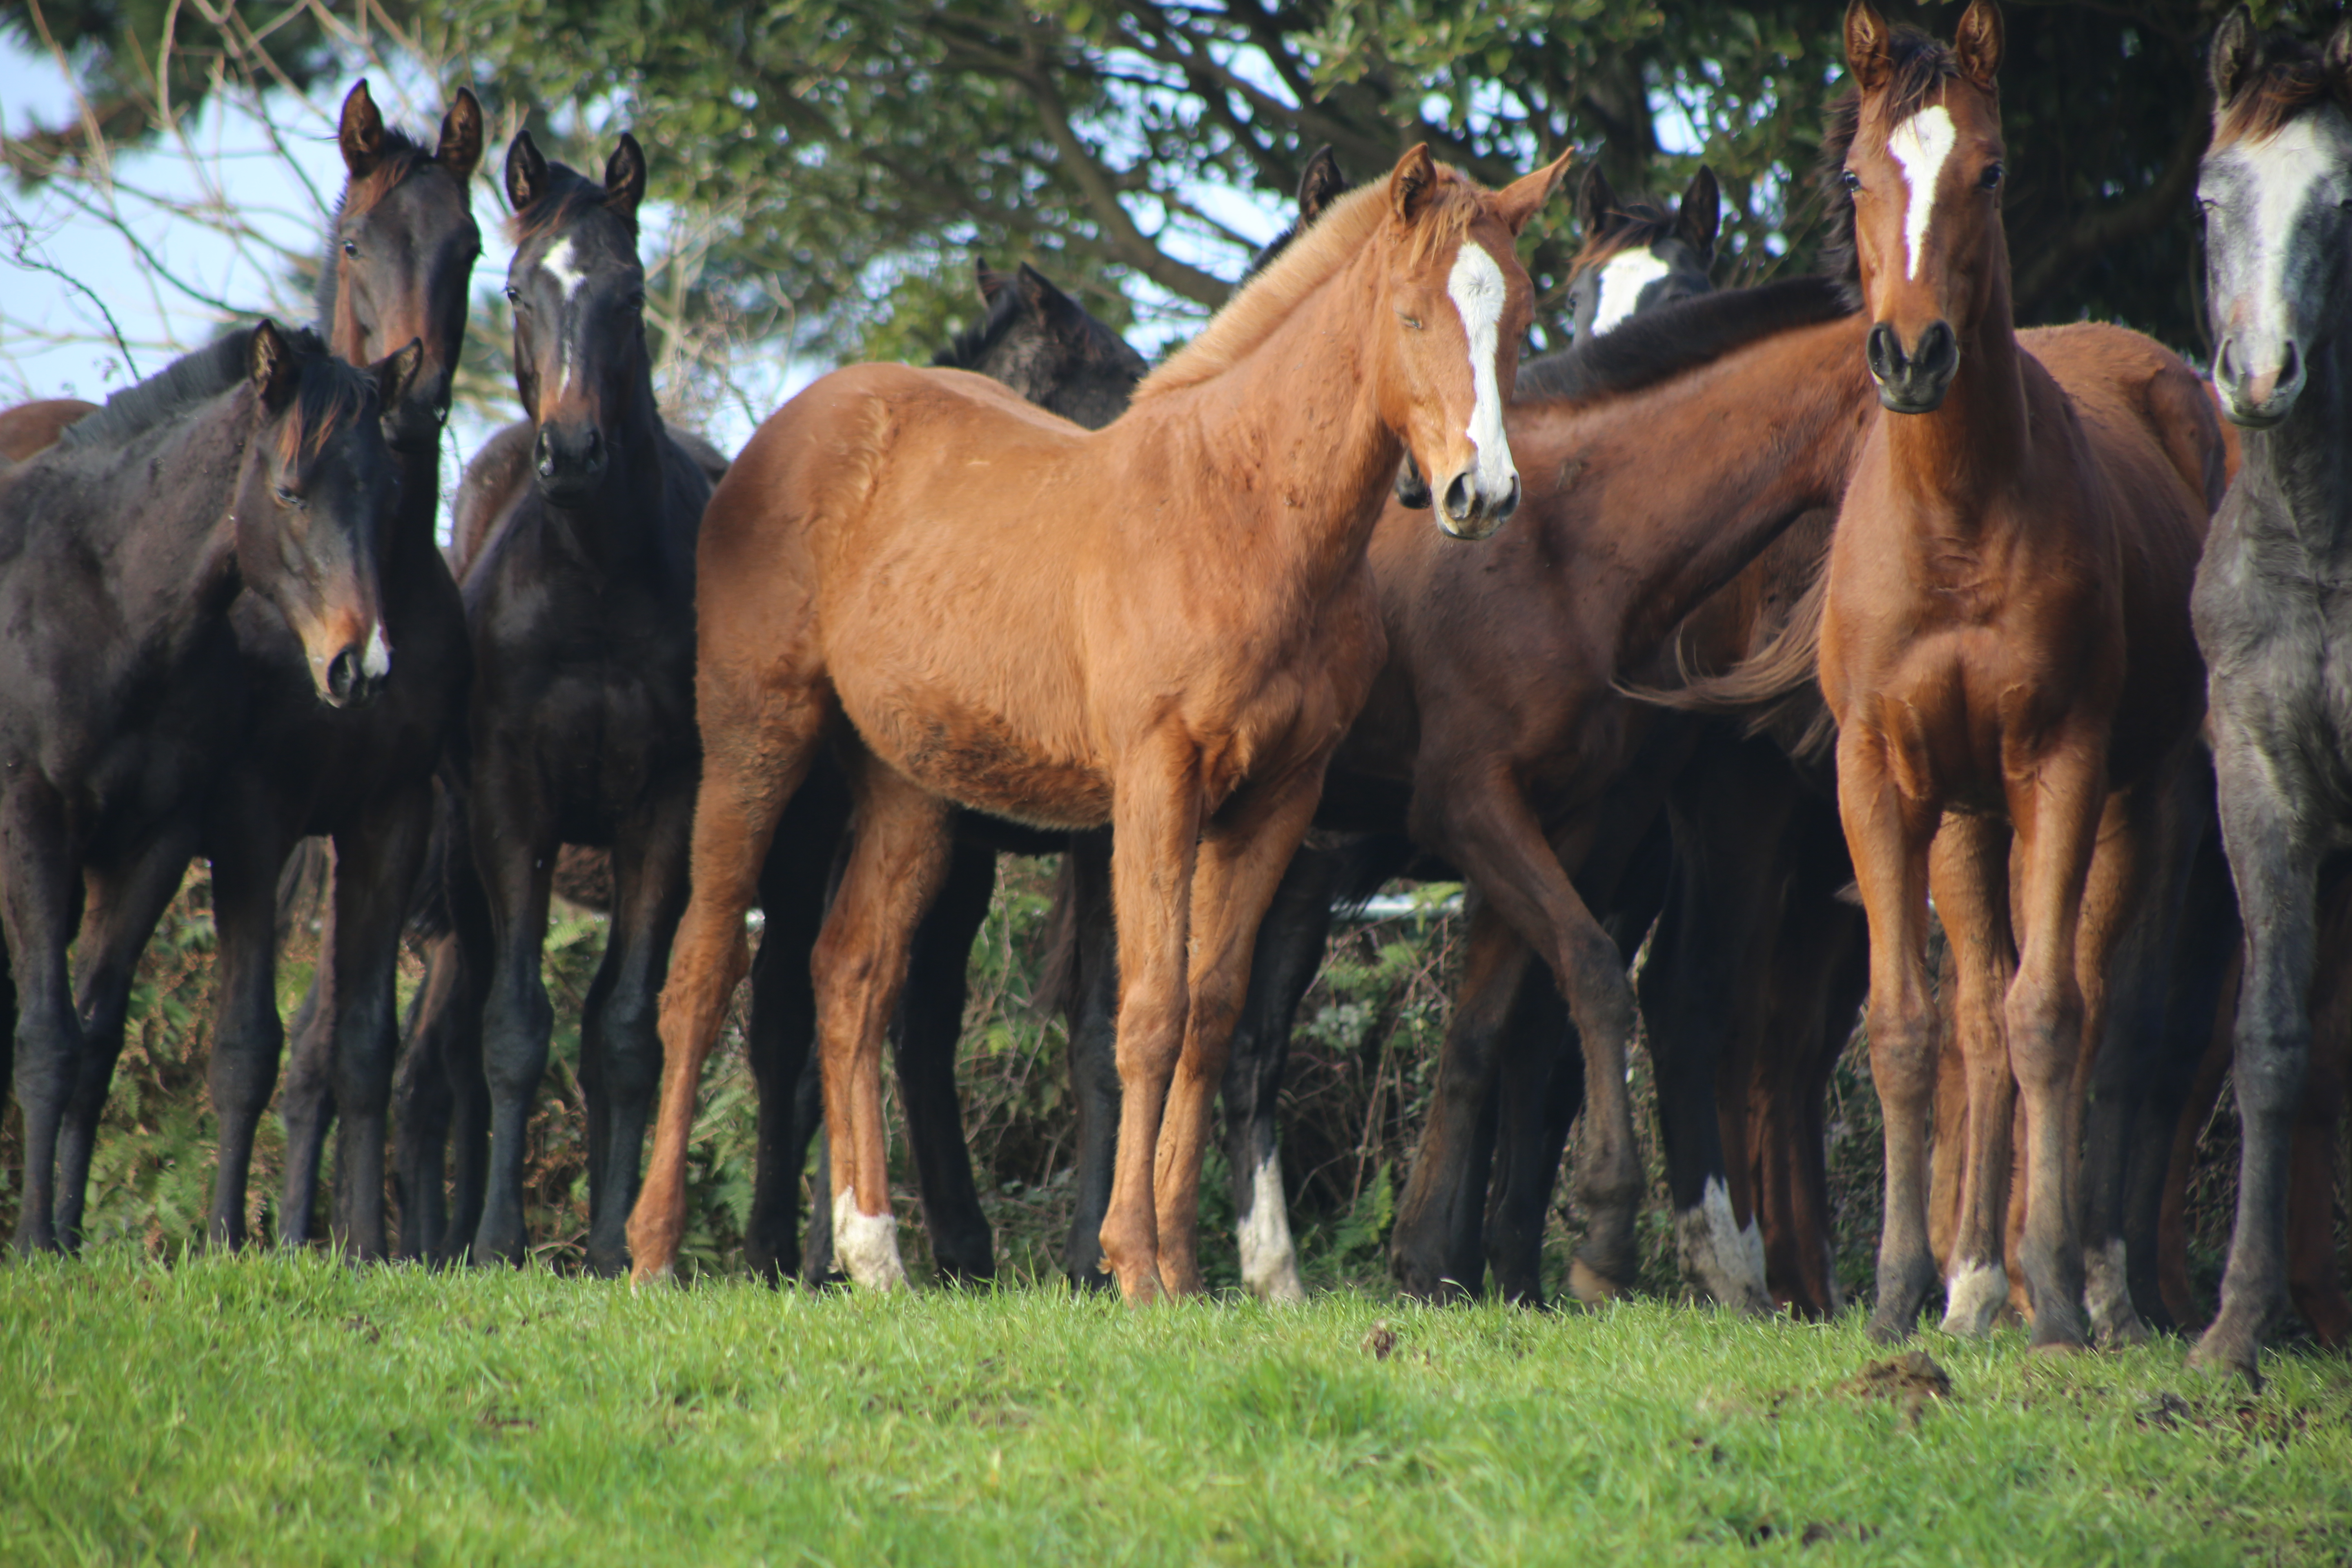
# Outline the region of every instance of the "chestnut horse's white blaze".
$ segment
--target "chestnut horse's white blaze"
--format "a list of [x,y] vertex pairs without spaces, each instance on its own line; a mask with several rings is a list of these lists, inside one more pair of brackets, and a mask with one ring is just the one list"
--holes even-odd
[[1888,150],[1903,170],[1908,190],[1904,219],[1906,279],[1915,279],[1928,232],[1940,176],[1957,141],[1956,127],[1948,110],[1940,103],[1924,109],[1894,129],[1888,138]]
[[1596,289],[1595,316],[1591,331],[1594,335],[1604,334],[1639,312],[1642,293],[1652,284],[1669,276],[1673,268],[1646,247],[1620,254],[1602,265]]
[[1499,496],[1517,485],[1517,478],[1503,422],[1503,400],[1496,368],[1499,324],[1508,296],[1503,273],[1492,255],[1474,240],[1463,240],[1449,275],[1448,292],[1461,318],[1465,333],[1475,398],[1466,433],[1475,451],[1476,479],[1482,491]]

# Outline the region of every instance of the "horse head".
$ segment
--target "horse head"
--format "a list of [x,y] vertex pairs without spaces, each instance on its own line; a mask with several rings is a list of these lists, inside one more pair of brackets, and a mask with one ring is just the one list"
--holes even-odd
[[1894,29],[1868,0],[1851,0],[1844,25],[1848,68],[1859,98],[1855,128],[1841,176],[1853,205],[1853,229],[1864,303],[1874,318],[1864,352],[1884,407],[1898,413],[1930,413],[1940,405],[1959,366],[1962,346],[1979,325],[2007,315],[2008,258],[2000,207],[2004,156],[1996,81],[2004,33],[1995,0],[1971,0],[1949,47],[1911,29]]
[[609,158],[601,184],[541,154],[527,132],[519,132],[509,149],[505,174],[517,245],[505,291],[513,310],[513,354],[519,394],[537,429],[532,456],[536,482],[550,502],[572,506],[593,493],[605,474],[617,432],[631,419],[651,416],[650,360],[644,330],[645,273],[636,252],[636,212],[646,184],[644,155],[634,137],[625,132]]
[[347,171],[347,185],[334,218],[320,287],[320,321],[337,355],[354,364],[371,363],[413,341],[422,344],[423,364],[399,402],[383,409],[384,432],[393,447],[431,451],[446,419],[467,316],[468,278],[481,249],[479,231],[469,208],[469,182],[482,150],[482,111],[471,92],[460,88],[446,114],[436,144],[430,148],[385,125],[363,79],[354,86],[342,106],[338,141]]
[[1012,276],[978,267],[978,284],[990,312],[981,327],[961,334],[933,363],[973,371],[1000,381],[1028,400],[1084,427],[1099,429],[1123,412],[1149,365],[1132,347],[1024,261]]
[[1420,472],[1436,477],[1439,525],[1456,537],[1475,540],[1492,534],[1516,510],[1521,489],[1502,419],[1532,310],[1531,284],[1516,253],[1516,240],[1564,174],[1569,155],[1497,192],[1486,192],[1434,163],[1423,144],[1405,153],[1386,181],[1385,270],[1377,286],[1381,298],[1372,312],[1370,359],[1384,416]]
[[2287,417],[2305,384],[2311,354],[2336,331],[2347,287],[2346,255],[2352,246],[2352,19],[2339,24],[2323,48],[2284,38],[2263,39],[2242,7],[2221,24],[2210,56],[2216,105],[2214,138],[2200,169],[2197,203],[2204,225],[2209,313],[2216,341],[2215,380],[2228,416],[2242,426],[2268,427]]
[[1711,169],[1701,166],[1675,212],[1643,200],[1620,201],[1598,164],[1589,165],[1579,185],[1576,207],[1582,244],[1570,267],[1568,300],[1578,342],[1606,332],[1643,310],[1708,293],[1720,218],[1720,191]]
[[401,482],[383,435],[383,410],[398,406],[419,375],[425,350],[415,342],[362,371],[333,356],[310,333],[287,335],[266,319],[252,331],[246,355],[254,411],[232,505],[239,574],[245,585],[272,604],[301,641],[320,696],[337,708],[372,700],[390,673],[392,652],[382,625],[378,574],[384,523],[395,506]]

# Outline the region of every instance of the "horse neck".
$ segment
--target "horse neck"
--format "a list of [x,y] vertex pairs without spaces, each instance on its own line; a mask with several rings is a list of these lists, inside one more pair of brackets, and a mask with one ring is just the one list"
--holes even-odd
[[2247,430],[2242,437],[2244,458],[2240,481],[2250,498],[2267,504],[2257,509],[2284,523],[2311,557],[2336,569],[2327,574],[2333,581],[2352,575],[2352,332],[2338,325],[2306,363],[2306,384],[2287,418],[2271,430]]
[[394,595],[416,573],[429,574],[436,565],[446,575],[437,537],[440,479],[440,441],[437,436],[430,446],[420,450],[391,449],[400,479],[400,500],[387,538],[388,570],[384,585],[387,595]]
[[[1836,503],[1868,426],[1869,384],[1862,363],[1863,318],[1789,331],[1685,379],[1621,405],[1640,458],[1624,461],[1598,459],[1572,489],[1580,527],[1625,580],[1618,593],[1621,652],[1654,647],[1676,624],[1745,568],[1803,512]],[[1755,383],[1769,385],[1770,428],[1750,439],[1727,437],[1720,419],[1727,400],[1756,405]],[[1704,462],[1654,462],[1654,453],[1678,448],[1661,436],[1685,410],[1695,416],[1690,443],[1708,452]],[[1680,527],[1648,525],[1658,516],[1681,520]],[[1618,483],[1637,492],[1620,499],[1611,489]]]
[[114,471],[123,480],[149,472],[220,476],[215,482],[169,487],[170,502],[161,507],[108,500],[102,517],[120,530],[103,558],[111,565],[112,589],[135,639],[152,647],[184,647],[225,616],[239,588],[236,522],[231,510],[252,432],[251,394],[244,389],[163,440],[149,461],[133,450],[119,458]]
[[1955,531],[1972,535],[1999,513],[1985,503],[2009,485],[2026,464],[2030,434],[2022,352],[2015,333],[2005,240],[1998,227],[1990,238],[1996,249],[1986,309],[1959,339],[1959,364],[1941,405],[1928,414],[1911,415],[1883,411],[1894,492],[1912,503],[1907,513],[1941,532]]
[[1232,532],[1207,530],[1188,537],[1224,556],[1244,551],[1255,559],[1247,578],[1277,594],[1316,591],[1360,563],[1404,450],[1380,407],[1380,380],[1367,351],[1363,300],[1370,297],[1375,246],[1296,309],[1252,353],[1219,375],[1177,393],[1203,460],[1198,468],[1244,503],[1225,511],[1237,526]]
[[635,565],[658,553],[665,484],[663,448],[665,439],[656,408],[649,365],[641,359],[629,380],[629,397],[620,418],[612,425],[610,462],[604,479],[588,501],[575,508],[543,502],[559,532],[588,565],[607,574]]

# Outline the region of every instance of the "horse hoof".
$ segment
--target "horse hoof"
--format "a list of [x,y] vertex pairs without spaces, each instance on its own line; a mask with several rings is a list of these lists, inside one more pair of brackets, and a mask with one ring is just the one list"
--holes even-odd
[[2004,1267],[1999,1262],[1967,1265],[1953,1276],[1947,1287],[1948,1310],[1941,1325],[1944,1332],[1965,1338],[1981,1338],[1988,1334],[2011,1297]]
[[1587,1306],[1598,1306],[1630,1295],[1628,1288],[1603,1275],[1590,1266],[1580,1257],[1571,1260],[1568,1282],[1569,1291],[1575,1300]]

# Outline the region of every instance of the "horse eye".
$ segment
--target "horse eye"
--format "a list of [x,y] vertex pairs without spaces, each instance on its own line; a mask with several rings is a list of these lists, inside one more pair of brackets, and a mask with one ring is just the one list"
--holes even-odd
[[1402,322],[1407,329],[1417,331],[1422,331],[1423,324],[1421,319],[1400,310],[1399,316]]
[[274,489],[275,499],[281,507],[290,510],[299,510],[305,503],[303,498],[288,485],[280,484]]
[[1855,193],[1860,190],[1862,183],[1858,174],[1850,169],[1841,171],[1841,182],[1847,192]]
[[522,302],[518,289],[509,284],[503,290],[504,295],[510,305],[520,307]]
[[1997,188],[2002,180],[2004,173],[2003,166],[1997,162],[1987,166],[1980,178],[1980,186],[1989,191]]
[[358,253],[358,248],[354,240],[345,239],[342,243],[341,248],[344,257],[356,258]]

